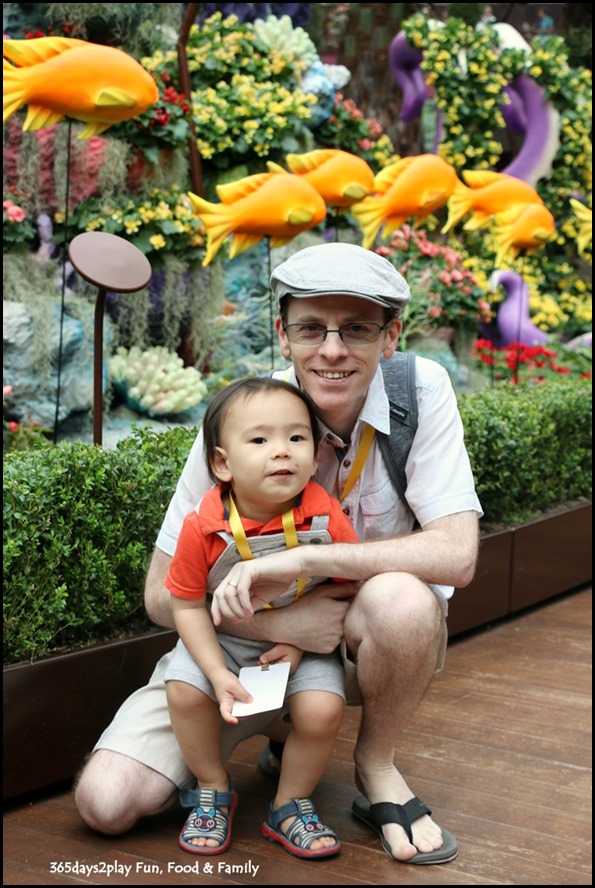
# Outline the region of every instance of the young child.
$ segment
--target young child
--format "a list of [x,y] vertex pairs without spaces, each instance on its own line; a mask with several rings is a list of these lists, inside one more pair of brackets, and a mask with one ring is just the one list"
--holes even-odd
[[[194,806],[179,837],[180,848],[197,855],[218,855],[229,847],[237,796],[226,772],[220,742],[221,719],[236,726],[239,721],[232,713],[233,702],[252,700],[237,678],[241,666],[289,659],[290,671],[285,703],[291,720],[291,732],[285,746],[277,792],[262,828],[263,835],[295,856],[308,859],[335,856],[342,848],[334,832],[320,823],[309,797],[317,786],[331,755],[345,706],[342,663],[337,653],[326,655],[304,653],[293,646],[232,637],[215,629],[207,605],[207,599],[237,561],[307,542],[356,541],[357,537],[339,502],[311,479],[317,467],[319,427],[310,399],[293,385],[269,377],[235,381],[212,398],[203,421],[204,453],[211,477],[218,482],[186,518],[164,585],[172,594],[172,609],[180,641],[165,677],[171,721],[180,749],[199,786],[190,796],[182,792],[182,803]],[[325,578],[300,578],[272,603],[276,607],[288,605]]]

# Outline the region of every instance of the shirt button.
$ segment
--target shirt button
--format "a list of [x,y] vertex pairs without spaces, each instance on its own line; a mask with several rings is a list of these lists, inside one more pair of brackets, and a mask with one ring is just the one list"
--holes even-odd
[[342,510],[345,515],[349,515],[350,513],[350,508],[347,506],[342,509],[344,510]]
[[351,460],[349,459],[345,459],[343,464],[345,468],[346,467],[349,467],[351,464]]

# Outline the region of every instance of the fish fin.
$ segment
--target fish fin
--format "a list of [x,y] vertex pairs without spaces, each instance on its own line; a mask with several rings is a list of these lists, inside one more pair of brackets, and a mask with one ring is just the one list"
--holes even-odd
[[391,217],[384,222],[384,226],[382,235],[384,239],[394,231],[400,228],[406,221],[408,217],[400,215],[402,216],[395,216]]
[[287,170],[278,164],[273,161],[267,161],[266,166],[270,173],[282,173],[287,174]]
[[513,263],[521,250],[513,246],[511,238],[510,228],[508,227],[503,229],[499,228],[493,228],[492,234],[496,248],[495,268],[501,268],[509,263]]
[[229,258],[231,259],[253,247],[262,240],[264,236],[259,234],[252,234],[239,232],[234,235],[230,245],[229,254]]
[[136,99],[130,94],[118,87],[109,87],[100,91],[95,100],[95,107],[102,108],[119,108],[123,107],[130,108],[134,108],[137,103]]
[[27,114],[22,129],[25,131],[35,131],[54,124],[63,119],[64,115],[60,112],[49,109],[41,106],[29,105],[27,109]]
[[301,226],[309,224],[314,219],[314,214],[311,210],[298,206],[289,211],[286,217],[287,222],[292,225]]
[[427,210],[426,215],[430,214],[435,209],[442,203],[446,202],[446,200],[448,193],[441,189],[435,189],[433,190],[428,190],[421,195],[419,202],[419,206],[422,212],[428,207],[431,208]]
[[77,137],[80,140],[85,140],[101,133],[108,129],[110,126],[114,125],[114,121],[110,122],[94,121],[90,121],[86,123],[85,128],[81,131]]
[[578,220],[584,221],[591,222],[592,218],[592,210],[574,198],[570,198],[569,202],[574,211],[576,216]]
[[[223,203],[228,204],[232,204],[241,199],[258,190],[274,175],[278,174],[269,172],[255,174],[236,181],[217,185],[216,192]],[[290,175],[284,171],[285,175]]]
[[349,199],[351,201],[356,202],[361,200],[369,193],[362,183],[354,182],[345,187],[342,194],[343,198]]
[[525,204],[516,204],[496,214],[493,217],[496,226],[501,227],[513,224],[518,218],[524,210],[526,206]]
[[577,221],[578,229],[576,240],[579,255],[583,255],[592,242],[592,210],[572,197],[569,202],[574,212]]
[[323,164],[337,156],[338,149],[317,149],[301,154],[290,154],[286,155],[286,161],[290,169],[297,174],[304,174],[318,168]]
[[351,207],[351,211],[362,231],[363,235],[363,239],[362,246],[367,249],[371,247],[380,229],[385,222],[385,202],[382,197],[368,197]]
[[458,180],[455,188],[447,202],[448,210],[447,222],[440,232],[444,234],[451,230],[466,214],[471,208],[473,199],[471,190]]
[[202,265],[207,266],[216,255],[225,240],[233,231],[234,221],[228,206],[224,204],[214,204],[191,192],[187,192],[195,213],[201,220],[207,233],[207,250]]
[[271,237],[270,242],[270,248],[278,248],[284,246],[292,241],[294,237],[287,237],[285,238],[281,237]]
[[45,61],[68,50],[91,45],[87,41],[65,37],[56,36],[52,37],[36,38],[29,40],[3,40],[3,56],[9,59],[22,67],[30,67]]
[[502,180],[503,178],[510,178],[503,174],[486,170],[462,170],[462,176],[466,184],[473,189],[478,189]]
[[490,215],[482,211],[476,210],[467,221],[463,227],[464,230],[471,231],[486,227],[489,223]]
[[375,193],[382,194],[386,193],[403,173],[417,158],[413,156],[402,158],[379,171],[374,178],[374,187]]
[[4,89],[3,90],[3,122],[6,123],[9,118],[25,104],[27,99],[24,85],[18,69],[5,59],[3,61]]

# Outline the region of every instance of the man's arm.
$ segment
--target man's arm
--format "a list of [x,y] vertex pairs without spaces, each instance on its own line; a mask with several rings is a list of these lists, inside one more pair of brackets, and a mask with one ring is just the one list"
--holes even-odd
[[337,575],[361,581],[385,572],[402,572],[411,574],[428,583],[462,588],[470,583],[474,575],[477,561],[479,538],[478,514],[471,511],[458,513],[435,520],[418,532],[391,539],[356,543],[339,543],[322,546],[304,546],[234,565],[228,577],[220,585],[215,593],[216,604],[212,611],[215,624],[222,617],[234,620],[246,619],[244,611],[261,607],[264,603],[274,598],[277,591],[275,584],[286,585],[298,576]]
[[[236,624],[225,621],[220,628],[232,635],[274,643],[288,643],[305,650],[320,653],[331,653],[337,646],[343,637],[343,624],[349,604],[349,598],[355,593],[351,583],[324,584],[300,599],[290,607],[261,611],[249,621]],[[155,548],[145,581],[145,608],[150,619],[158,625],[174,628],[174,623],[171,608],[171,596],[164,584],[171,557],[158,548]]]

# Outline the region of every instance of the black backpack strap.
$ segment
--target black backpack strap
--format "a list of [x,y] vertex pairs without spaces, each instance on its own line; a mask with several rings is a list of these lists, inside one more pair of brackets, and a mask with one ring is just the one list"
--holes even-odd
[[377,437],[381,452],[394,486],[403,503],[409,508],[405,495],[407,484],[405,467],[411,446],[417,429],[418,419],[418,409],[416,391],[415,353],[411,352],[398,352],[389,360],[381,360],[380,365],[383,372],[385,388],[389,401],[391,431],[389,435],[378,433]]

